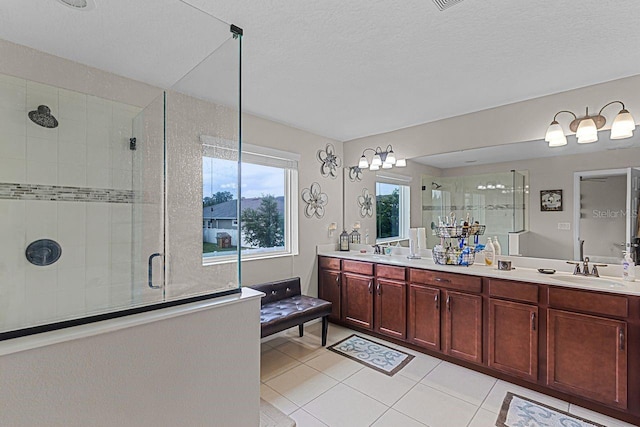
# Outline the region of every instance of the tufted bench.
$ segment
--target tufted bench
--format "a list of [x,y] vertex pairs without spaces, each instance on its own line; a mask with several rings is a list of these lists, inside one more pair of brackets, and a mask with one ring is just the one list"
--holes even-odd
[[303,323],[322,317],[322,346],[326,345],[328,322],[328,317],[332,309],[332,303],[327,301],[312,297],[301,295],[300,277],[251,286],[251,288],[265,293],[261,301],[261,338],[299,325],[299,334],[302,338],[304,332]]

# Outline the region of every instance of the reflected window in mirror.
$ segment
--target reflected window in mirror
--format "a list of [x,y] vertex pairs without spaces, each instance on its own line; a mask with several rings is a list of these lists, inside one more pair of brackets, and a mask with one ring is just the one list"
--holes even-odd
[[376,214],[377,242],[400,240],[408,238],[410,206],[410,190],[408,185],[395,184],[383,182],[376,182]]

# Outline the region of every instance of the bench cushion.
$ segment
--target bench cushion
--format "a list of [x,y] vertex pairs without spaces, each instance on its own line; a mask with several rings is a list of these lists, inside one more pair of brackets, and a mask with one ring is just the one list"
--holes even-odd
[[331,314],[332,303],[318,298],[301,295],[300,284],[300,277],[251,286],[251,288],[265,293],[261,300],[261,338],[307,322]]

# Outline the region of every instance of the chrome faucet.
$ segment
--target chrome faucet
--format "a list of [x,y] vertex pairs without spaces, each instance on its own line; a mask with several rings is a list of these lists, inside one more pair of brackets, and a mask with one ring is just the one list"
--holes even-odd
[[591,273],[589,270],[589,257],[585,257],[581,260],[582,264],[582,271],[580,268],[580,262],[567,261],[567,263],[575,266],[574,270],[573,275],[577,275],[581,274],[588,277],[588,276],[599,277],[598,267],[606,267],[608,264],[593,264]]
[[382,253],[380,245],[377,244],[372,246],[374,250],[374,254],[380,254]]

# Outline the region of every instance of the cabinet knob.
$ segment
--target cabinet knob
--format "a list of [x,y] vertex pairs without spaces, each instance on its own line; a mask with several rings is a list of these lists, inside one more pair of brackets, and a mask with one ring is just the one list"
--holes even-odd
[[371,295],[372,291],[372,281],[369,281],[368,286],[368,291]]
[[624,350],[624,333],[623,329],[620,329],[619,334],[619,346],[620,350]]
[[377,283],[377,294],[380,295],[381,295],[381,288],[380,283]]
[[451,305],[450,296],[447,296],[446,301],[447,311],[450,312],[451,310]]

